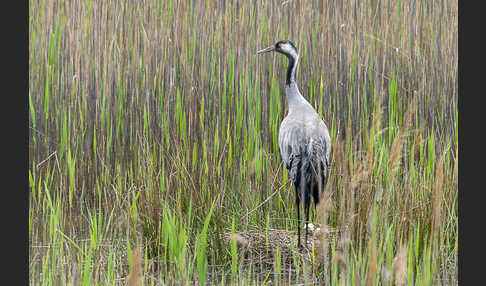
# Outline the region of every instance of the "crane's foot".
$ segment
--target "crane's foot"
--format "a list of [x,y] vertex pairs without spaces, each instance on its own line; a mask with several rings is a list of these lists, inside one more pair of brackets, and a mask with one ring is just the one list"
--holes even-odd
[[302,253],[307,253],[310,249],[306,246],[308,245],[301,245],[299,248],[299,252]]
[[300,240],[297,245],[297,248],[300,253],[304,253],[308,251],[310,249],[306,246],[309,244],[305,243],[301,243]]
[[301,242],[301,240],[302,239],[298,238],[297,243],[297,248],[300,252],[304,247]]

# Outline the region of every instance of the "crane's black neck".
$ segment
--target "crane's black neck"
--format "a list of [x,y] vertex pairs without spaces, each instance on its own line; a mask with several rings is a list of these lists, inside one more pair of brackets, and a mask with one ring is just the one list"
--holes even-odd
[[287,59],[288,57],[289,62],[287,70],[286,81],[286,85],[290,85],[291,83],[296,81],[295,70],[297,61],[296,60],[292,55],[287,55],[286,53]]

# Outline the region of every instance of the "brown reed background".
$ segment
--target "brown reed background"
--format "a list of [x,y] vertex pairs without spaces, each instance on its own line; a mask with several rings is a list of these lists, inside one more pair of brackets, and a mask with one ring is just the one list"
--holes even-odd
[[[206,260],[215,278],[232,258],[219,236],[234,223],[237,230],[271,228],[295,229],[294,193],[278,154],[278,128],[287,110],[283,85],[287,61],[281,56],[256,57],[256,51],[282,39],[292,39],[301,54],[296,77],[302,93],[320,113],[330,129],[333,142],[333,168],[328,186],[332,199],[328,226],[349,229],[351,245],[340,250],[348,267],[341,278],[332,275],[333,267],[316,271],[326,283],[373,283],[386,276],[382,270],[370,271],[379,262],[390,269],[395,255],[407,253],[407,282],[421,284],[456,283],[455,257],[457,252],[457,96],[457,2],[453,1],[177,1],[130,1],[46,0],[29,2],[29,157],[30,207],[29,211],[30,279],[32,284],[78,279],[86,283],[122,283],[128,267],[120,246],[133,244],[136,236],[144,239],[146,259],[154,270],[159,260],[169,265],[149,281],[201,281],[203,265]],[[170,229],[188,236],[180,246],[163,240]],[[207,251],[199,247],[208,211],[214,203],[214,211],[208,221]],[[329,256],[337,254],[331,242]],[[178,267],[180,256],[188,263]]]

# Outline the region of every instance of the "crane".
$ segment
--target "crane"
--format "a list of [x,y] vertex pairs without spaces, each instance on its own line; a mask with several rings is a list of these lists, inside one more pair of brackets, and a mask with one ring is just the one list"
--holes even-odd
[[303,209],[305,216],[305,244],[307,244],[310,199],[312,194],[315,207],[319,203],[320,197],[328,178],[330,163],[331,142],[327,126],[309,102],[301,94],[298,87],[295,74],[299,56],[298,51],[291,40],[282,40],[269,47],[257,51],[257,55],[274,51],[285,55],[288,59],[285,88],[285,93],[289,108],[288,113],[281,123],[279,131],[279,149],[281,156],[295,188],[297,212],[298,248],[302,248],[300,231],[301,215],[300,204],[303,203]]

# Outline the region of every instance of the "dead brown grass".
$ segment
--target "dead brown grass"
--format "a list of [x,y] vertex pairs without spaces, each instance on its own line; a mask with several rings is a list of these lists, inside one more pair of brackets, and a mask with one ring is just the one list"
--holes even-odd
[[[228,247],[231,240],[236,241],[239,251],[239,261],[241,261],[243,267],[247,267],[251,265],[256,264],[266,269],[272,269],[275,262],[275,253],[278,247],[281,254],[282,269],[295,269],[294,256],[302,263],[312,263],[312,257],[311,248],[314,243],[315,251],[322,251],[324,244],[324,239],[334,239],[340,230],[327,228],[325,229],[319,227],[314,229],[309,228],[310,233],[312,229],[312,240],[308,242],[306,249],[298,250],[296,246],[297,234],[295,231],[280,230],[268,230],[268,238],[264,231],[244,231],[233,234],[229,233],[224,233],[223,238]],[[317,253],[316,257],[320,257]]]
[[393,277],[395,285],[399,286],[403,286],[407,284],[407,271],[408,247],[404,244],[399,250],[393,261],[392,272]]
[[133,250],[131,258],[130,271],[128,276],[127,277],[127,286],[140,286],[142,285],[143,273],[143,260],[141,254],[141,247],[137,247]]

